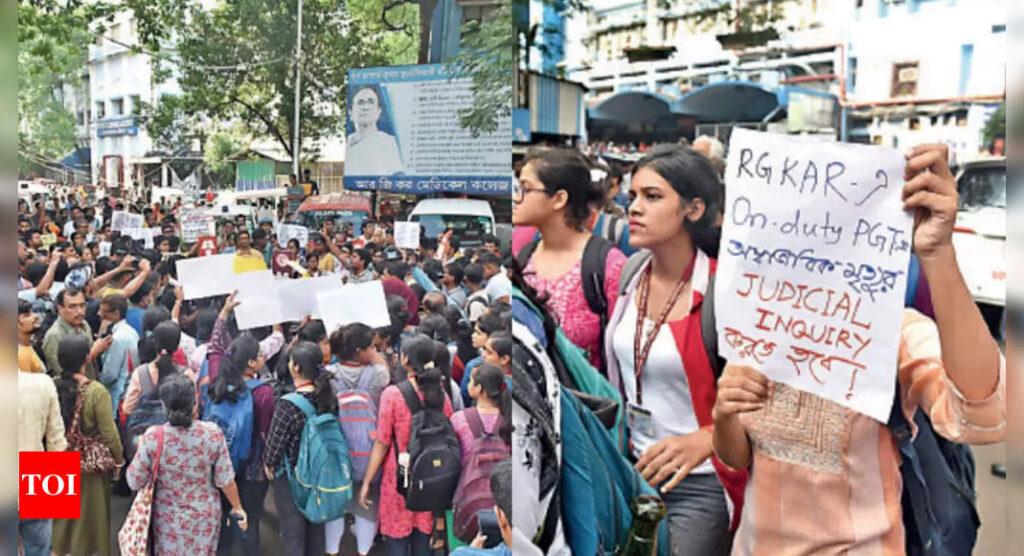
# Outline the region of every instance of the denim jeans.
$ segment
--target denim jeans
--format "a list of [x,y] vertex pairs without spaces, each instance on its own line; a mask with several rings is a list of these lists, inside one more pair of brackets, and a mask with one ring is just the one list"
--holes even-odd
[[278,517],[282,548],[288,556],[324,556],[325,552],[325,538],[324,525],[309,522],[296,506],[293,499],[288,478],[284,475],[273,479],[273,495]]
[[52,519],[20,519],[18,528],[25,556],[49,556],[51,547]]
[[670,531],[673,555],[695,554],[713,556],[727,556],[731,551],[733,533],[729,532],[730,519],[724,490],[715,473],[689,475],[675,488],[662,496],[667,508],[666,518]]
[[416,529],[414,529],[410,535],[402,538],[393,538],[385,535],[385,545],[388,556],[431,556],[431,551],[429,541],[430,536]]

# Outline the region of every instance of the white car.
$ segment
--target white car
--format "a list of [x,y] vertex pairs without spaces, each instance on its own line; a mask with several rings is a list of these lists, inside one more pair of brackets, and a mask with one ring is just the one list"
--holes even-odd
[[983,305],[1006,307],[1006,162],[1004,157],[972,161],[964,164],[957,177],[960,205],[953,240],[960,269],[976,302]]
[[435,238],[446,229],[452,229],[460,236],[461,248],[481,246],[483,234],[495,234],[495,219],[490,205],[486,200],[472,199],[440,198],[438,199],[424,199],[419,201],[409,216],[409,221],[419,223],[423,228],[424,237]]

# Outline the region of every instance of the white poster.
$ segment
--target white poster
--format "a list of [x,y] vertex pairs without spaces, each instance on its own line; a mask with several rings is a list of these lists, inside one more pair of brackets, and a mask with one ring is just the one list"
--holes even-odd
[[355,322],[359,322],[373,328],[381,327],[390,325],[390,317],[388,312],[383,288],[380,281],[372,281],[367,283],[346,285],[339,289],[317,293],[317,301],[321,317],[329,334],[341,326]]
[[288,241],[292,239],[297,239],[299,243],[300,248],[304,248],[308,245],[309,231],[305,226],[286,224],[278,224],[276,233],[278,238],[278,245],[283,248],[287,248]]
[[233,289],[238,291],[235,298],[240,304],[234,311],[239,330],[246,330],[263,326],[268,326],[283,322],[281,303],[278,297],[278,291],[277,282],[270,270],[262,270],[242,273],[233,275]]
[[887,420],[893,398],[903,304],[912,238],[912,217],[902,210],[904,154],[894,149],[828,142],[735,129],[731,136],[727,165],[725,214],[716,278],[715,300],[720,352],[726,359],[759,368],[768,378],[839,403],[883,422]]
[[99,253],[100,257],[109,256],[111,252],[112,244],[111,242],[101,241],[98,246],[99,246]]
[[211,236],[215,235],[215,230],[213,217],[209,213],[203,209],[182,209],[180,212],[180,218],[183,240],[188,243],[193,243],[198,241],[199,236]]
[[122,231],[126,229],[137,228],[142,228],[144,225],[144,219],[142,215],[129,213],[125,211],[115,211],[112,213],[111,224],[111,231]]
[[404,249],[418,249],[420,245],[420,224],[416,222],[395,222],[394,234],[396,247]]
[[143,241],[144,248],[151,249],[154,247],[153,237],[154,233],[160,235],[160,228],[149,228],[135,227],[133,228],[126,228],[121,230],[121,234],[130,237],[134,239]]
[[343,286],[340,275],[335,274],[326,276],[297,279],[289,279],[277,280],[278,295],[281,305],[283,321],[298,321],[308,315],[314,318],[321,318],[316,296],[320,293],[339,289]]
[[234,254],[222,254],[193,258],[180,259],[176,263],[176,269],[179,283],[183,285],[184,295],[186,300],[196,299],[206,297],[230,294],[234,288],[232,280],[234,268]]

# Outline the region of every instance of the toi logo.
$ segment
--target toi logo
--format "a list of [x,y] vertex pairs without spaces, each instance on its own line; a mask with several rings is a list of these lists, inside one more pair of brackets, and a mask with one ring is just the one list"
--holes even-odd
[[23,519],[79,519],[81,514],[80,452],[19,452],[19,517]]

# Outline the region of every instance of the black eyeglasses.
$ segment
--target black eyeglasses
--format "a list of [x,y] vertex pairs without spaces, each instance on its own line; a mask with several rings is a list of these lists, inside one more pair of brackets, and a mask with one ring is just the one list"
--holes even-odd
[[546,190],[542,188],[525,188],[519,182],[515,182],[513,188],[512,197],[514,203],[522,203],[527,193],[535,192],[548,194]]

